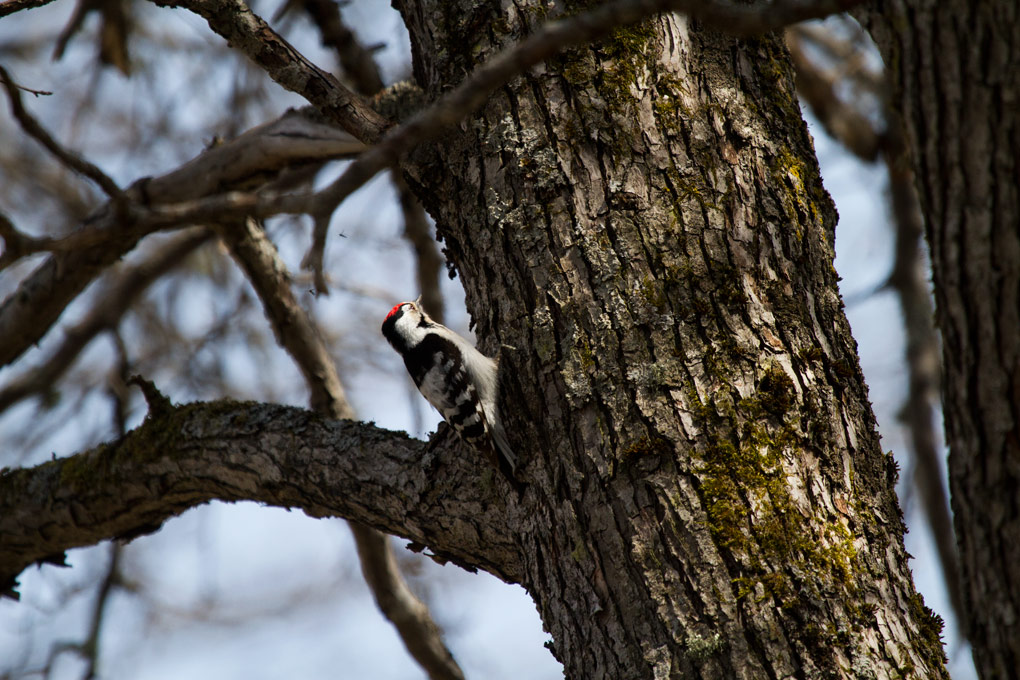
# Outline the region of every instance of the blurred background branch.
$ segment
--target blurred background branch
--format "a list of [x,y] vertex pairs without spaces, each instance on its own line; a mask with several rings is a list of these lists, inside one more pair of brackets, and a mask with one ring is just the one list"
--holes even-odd
[[945,453],[936,429],[938,420],[935,405],[941,401],[939,339],[933,323],[934,312],[925,251],[922,244],[923,223],[906,146],[898,118],[887,106],[886,80],[880,64],[875,63],[875,51],[859,26],[849,18],[811,25],[788,28],[787,42],[795,65],[798,91],[827,132],[850,152],[866,163],[882,161],[887,171],[889,210],[894,237],[893,266],[882,286],[893,291],[899,302],[906,339],[905,354],[908,387],[898,417],[906,424],[912,453],[909,477],[921,500],[921,507],[932,532],[950,601],[958,619],[964,615],[956,541],[944,475]]

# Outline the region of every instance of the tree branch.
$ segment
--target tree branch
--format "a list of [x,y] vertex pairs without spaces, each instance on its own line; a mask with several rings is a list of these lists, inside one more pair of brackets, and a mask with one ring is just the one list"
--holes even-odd
[[[291,355],[301,370],[309,387],[312,408],[328,417],[352,419],[355,412],[347,400],[335,365],[313,321],[294,297],[290,277],[273,244],[256,222],[250,218],[237,228],[224,231],[235,259],[245,272],[260,298],[278,341]],[[392,622],[409,652],[433,680],[463,680],[463,673],[442,640],[441,634],[427,607],[411,592],[397,566],[387,537],[374,529],[353,521],[349,525],[355,539],[364,576],[382,612]]]
[[11,381],[0,390],[0,413],[22,399],[49,391],[94,337],[104,330],[113,328],[143,291],[157,279],[173,268],[179,265],[185,257],[211,239],[213,234],[205,229],[183,234],[163,247],[153,257],[120,273],[97,298],[97,303],[84,319],[66,332],[64,340],[45,362]]
[[0,3],[0,18],[19,11],[44,6],[54,0],[7,0]]
[[62,163],[72,170],[92,180],[111,198],[116,199],[122,195],[120,187],[98,167],[82,157],[66,149],[55,140],[36,119],[27,112],[22,102],[19,87],[4,68],[0,65],[0,78],[7,92],[12,112],[24,131],[42,145]]
[[331,420],[298,408],[251,403],[217,402],[183,405],[154,417],[116,443],[101,445],[89,451],[27,469],[5,470],[0,476],[0,589],[12,596],[17,574],[32,563],[58,559],[65,550],[115,538],[129,539],[155,530],[167,519],[211,500],[235,501],[250,500],[281,507],[299,508],[313,517],[344,517],[429,546],[439,558],[453,561],[468,569],[481,568],[511,583],[520,579],[518,536],[509,529],[517,511],[482,481],[481,468],[463,454],[458,440],[451,446],[427,446],[409,437],[360,422]]
[[54,239],[32,237],[18,230],[12,222],[4,214],[0,213],[0,237],[4,242],[4,248],[0,256],[0,270],[4,269],[15,261],[27,255],[51,250]]
[[386,535],[352,521],[350,527],[356,543],[363,573],[379,608],[397,629],[407,649],[429,675],[430,680],[464,680],[464,674],[443,641],[441,631],[432,618],[427,606],[413,594],[401,574]]
[[[404,235],[415,252],[416,276],[424,307],[434,319],[442,323],[444,319],[444,302],[440,288],[440,278],[443,266],[443,259],[431,234],[424,208],[409,187],[398,169],[394,169],[391,174],[393,184],[397,192],[405,226]],[[343,21],[337,3],[332,0],[303,0],[304,9],[319,28],[324,45],[332,45],[337,52],[343,68],[359,93],[368,96],[375,95],[384,88],[380,71],[370,51],[364,48]],[[319,290],[325,289],[325,281],[320,278],[316,283]],[[312,268],[317,272],[321,271],[321,266]]]
[[353,419],[355,414],[347,399],[333,362],[317,328],[294,296],[290,276],[275,247],[255,220],[249,219],[243,223],[222,230],[222,236],[229,246],[235,260],[244,272],[258,296],[278,342],[291,356],[302,372],[311,393],[310,404],[314,410],[329,417],[340,419]]
[[[205,151],[184,165],[160,177],[140,180],[127,189],[121,210],[114,210],[111,202],[96,212],[80,230],[62,240],[60,251],[50,255],[0,306],[0,366],[11,363],[45,334],[70,302],[103,270],[133,248],[140,238],[153,231],[174,226],[185,226],[200,221],[221,219],[224,213],[165,211],[159,207],[237,188],[256,186],[278,175],[281,169],[300,164],[319,163],[356,154],[365,146],[337,128],[315,120],[304,111],[289,111],[275,121],[249,130],[235,139]],[[243,215],[247,208],[234,211]]]
[[302,96],[326,116],[363,142],[370,143],[377,141],[390,123],[370,107],[365,99],[346,88],[333,76],[317,67],[280,36],[241,0],[152,0],[160,6],[185,8],[203,17],[212,30],[227,40],[229,45],[241,51],[266,72],[273,80],[286,89]]
[[636,23],[656,14],[671,11],[683,12],[712,28],[736,35],[750,35],[777,29],[796,22],[824,16],[849,9],[862,0],[818,0],[814,2],[783,0],[765,5],[740,5],[702,0],[618,0],[589,11],[548,23],[529,37],[479,66],[455,88],[399,126],[389,129],[376,144],[354,161],[341,176],[317,195],[309,210],[316,219],[313,243],[302,264],[315,271],[317,281],[321,281],[322,252],[325,246],[329,217],[340,203],[382,170],[396,165],[402,156],[414,146],[433,139],[449,127],[476,111],[495,90],[527,70],[566,48],[598,40],[618,28]]
[[339,4],[333,0],[302,0],[301,4],[303,8],[320,31],[322,44],[333,48],[338,56],[341,66],[360,94],[370,96],[383,89],[384,85],[378,68],[370,52],[361,45],[353,31],[346,25],[341,16]]

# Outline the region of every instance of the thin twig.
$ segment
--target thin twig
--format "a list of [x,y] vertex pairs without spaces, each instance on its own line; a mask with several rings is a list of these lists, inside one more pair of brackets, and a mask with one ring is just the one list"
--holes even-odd
[[89,619],[89,628],[84,640],[80,642],[67,641],[54,643],[50,650],[45,665],[37,673],[48,679],[51,675],[57,660],[62,654],[72,652],[85,662],[83,680],[93,680],[96,676],[100,635],[106,611],[112,595],[120,580],[120,555],[122,548],[114,543],[109,550],[109,561],[99,584]]
[[0,65],[0,78],[6,89],[11,106],[12,113],[26,133],[36,140],[67,167],[92,180],[112,199],[118,199],[123,195],[120,187],[99,168],[87,160],[61,146],[25,108],[21,99],[20,88],[12,79],[6,70]]

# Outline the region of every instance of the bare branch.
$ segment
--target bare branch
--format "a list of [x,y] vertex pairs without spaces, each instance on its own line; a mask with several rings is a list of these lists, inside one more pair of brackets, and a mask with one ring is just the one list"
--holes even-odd
[[0,256],[0,270],[2,270],[18,259],[27,255],[51,250],[54,239],[32,237],[18,230],[12,222],[4,215],[0,213],[0,237],[4,242],[4,248]]
[[431,680],[464,680],[464,674],[443,642],[441,631],[432,619],[428,607],[412,593],[402,577],[386,535],[351,521],[350,526],[357,546],[363,574],[383,614],[394,624],[409,652],[427,672]]
[[[443,262],[435,241],[430,232],[424,209],[398,171],[394,170],[391,175],[397,192],[405,224],[404,234],[415,252],[417,280],[425,308],[435,320],[442,322],[444,317],[444,303],[439,285]],[[333,46],[338,54],[341,65],[359,93],[373,96],[384,88],[381,74],[370,51],[362,46],[353,32],[344,23],[337,4],[332,0],[303,0],[303,7],[320,30],[323,44]],[[309,262],[317,290],[323,293],[326,289],[321,262],[325,241],[311,249],[312,258]],[[325,229],[317,230],[316,238],[324,239]]]
[[840,100],[836,93],[837,74],[827,72],[807,58],[802,46],[800,32],[796,29],[789,29],[786,34],[788,47],[795,67],[797,91],[807,102],[827,132],[861,160],[871,162],[877,160],[880,148],[880,134],[874,129],[874,125],[859,111]]
[[[443,259],[431,234],[424,209],[397,169],[390,174],[399,199],[405,226],[404,234],[415,252],[417,281],[425,309],[441,324],[444,319],[444,302],[440,288]],[[381,74],[371,52],[361,45],[352,31],[344,24],[337,3],[332,0],[302,0],[305,10],[320,29],[324,45],[332,45],[336,50],[343,68],[361,95],[375,95],[384,88]],[[321,258],[325,244],[312,249],[312,269],[318,291],[323,292],[327,288],[322,272]],[[316,237],[325,237],[325,230],[317,231]]]
[[361,45],[353,31],[346,25],[341,16],[338,3],[333,0],[303,0],[302,4],[304,9],[320,31],[323,45],[332,47],[337,53],[342,68],[355,85],[357,91],[363,95],[372,95],[383,89],[384,85],[377,65],[370,52]]
[[363,142],[370,143],[377,141],[390,122],[374,111],[363,98],[346,88],[330,74],[318,68],[273,30],[241,0],[153,0],[158,6],[183,7],[205,18],[212,30],[226,39],[230,45],[244,53],[282,87],[302,96],[326,116]]
[[431,233],[424,209],[398,172],[392,172],[392,178],[397,190],[405,225],[404,236],[410,243],[415,253],[416,277],[424,308],[433,318],[442,323],[445,315],[445,305],[440,286],[444,260]]
[[106,611],[115,588],[121,581],[120,561],[122,549],[122,545],[114,544],[109,547],[109,561],[98,589],[91,613],[88,633],[85,640],[82,644],[82,653],[87,662],[84,678],[89,679],[96,677],[96,668],[99,656],[99,650],[100,636]]
[[[208,150],[177,169],[161,177],[139,181],[127,189],[120,210],[114,210],[111,203],[96,212],[86,225],[62,241],[64,250],[54,253],[36,269],[0,307],[0,366],[9,364],[44,335],[70,302],[105,268],[131,250],[141,237],[155,230],[217,220],[245,214],[249,206],[229,192],[208,210],[208,206],[200,203],[197,210],[163,210],[160,205],[184,201],[239,186],[254,186],[278,175],[280,170],[298,164],[319,163],[357,153],[364,146],[342,131],[308,117],[305,111],[289,111],[278,120],[252,129],[233,140]],[[244,200],[254,203],[255,194],[239,194]],[[290,205],[299,213],[302,201],[292,201]],[[271,196],[268,207],[275,205]]]
[[40,7],[50,3],[54,0],[6,0],[0,3],[0,18],[19,11]]
[[291,109],[275,120],[251,129],[231,140],[212,147],[177,169],[158,178],[146,180],[145,196],[149,204],[164,205],[227,191],[256,188],[278,176],[281,170],[310,165],[320,165],[327,161],[353,157],[365,150],[367,146],[331,123],[324,121],[315,110],[308,107],[301,109]]
[[151,258],[120,273],[97,298],[97,304],[82,321],[69,330],[59,348],[41,365],[13,380],[0,391],[0,412],[27,397],[43,393],[52,387],[96,335],[115,326],[128,309],[148,286],[167,272],[180,264],[186,256],[210,240],[212,233],[203,229],[183,234],[164,246]]
[[48,679],[51,675],[58,659],[63,654],[72,653],[78,656],[85,664],[85,671],[82,677],[86,680],[91,680],[96,677],[96,667],[98,659],[99,638],[104,618],[111,595],[120,581],[120,553],[122,549],[120,545],[111,545],[109,551],[109,562],[99,583],[89,620],[89,628],[84,640],[80,642],[65,641],[55,642],[49,651],[46,663],[38,670],[25,672],[24,676],[36,674]]
[[234,258],[245,273],[262,302],[266,316],[280,345],[290,354],[302,372],[311,393],[311,406],[315,411],[336,419],[353,419],[355,414],[347,399],[333,362],[317,328],[294,296],[290,276],[275,247],[255,220],[249,219],[242,223],[223,229],[222,236],[229,246]]
[[[311,406],[318,412],[333,418],[353,419],[354,411],[347,400],[334,363],[314,323],[294,297],[290,277],[272,242],[252,218],[224,232],[235,259],[245,272],[260,298],[278,341],[292,356],[305,377],[311,393]],[[371,528],[352,521],[350,525],[357,545],[363,573],[381,610],[396,628],[408,650],[432,679],[463,680],[463,674],[452,655],[443,643],[439,629],[432,619],[428,609],[410,590],[399,571],[386,536]]]
[[0,78],[6,89],[11,106],[12,113],[26,133],[37,141],[66,166],[92,180],[111,198],[119,198],[122,192],[118,185],[99,168],[87,160],[61,146],[24,107],[18,86],[4,68],[0,65]]
[[703,0],[618,0],[590,11],[548,23],[529,37],[479,66],[454,89],[401,125],[387,131],[377,143],[353,162],[339,178],[317,195],[311,212],[317,221],[312,245],[302,265],[313,268],[321,266],[329,215],[352,193],[381,171],[397,165],[401,157],[414,146],[433,139],[446,129],[477,110],[495,90],[532,67],[566,48],[598,40],[618,28],[639,22],[653,15],[670,11],[683,12],[703,22],[706,26],[735,35],[749,35],[777,29],[796,22],[845,11],[862,0],[818,0],[811,2],[788,0],[759,5],[741,5]]
[[155,530],[167,519],[211,500],[251,500],[281,507],[298,507],[313,517],[342,516],[429,546],[437,555],[470,569],[481,568],[511,583],[521,579],[518,538],[510,528],[516,506],[508,506],[484,484],[478,466],[456,446],[425,446],[419,441],[360,422],[331,420],[301,409],[263,404],[217,402],[183,405],[148,421],[119,441],[32,468],[2,471],[0,482],[0,590],[12,595],[16,576],[32,563],[59,558],[65,550],[119,537],[132,537]]
[[940,350],[938,337],[933,325],[934,309],[922,259],[920,246],[923,233],[923,222],[912,170],[899,120],[890,110],[887,114],[888,129],[883,141],[883,151],[890,177],[890,194],[896,236],[894,265],[888,280],[889,287],[896,291],[901,307],[906,335],[906,356],[909,380],[908,391],[900,416],[908,428],[915,458],[914,475],[924,511],[931,527],[951,604],[958,620],[967,621],[957,545],[947,491],[942,476],[941,454],[935,427],[934,403],[940,392]]

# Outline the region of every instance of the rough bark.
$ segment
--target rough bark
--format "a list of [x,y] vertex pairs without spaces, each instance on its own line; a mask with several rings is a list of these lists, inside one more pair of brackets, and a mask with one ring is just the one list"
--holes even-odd
[[953,510],[962,563],[963,585],[975,662],[982,678],[1014,678],[1020,662],[1020,243],[1017,225],[1020,219],[1018,99],[1020,95],[1020,11],[1015,3],[919,0],[888,0],[860,17],[880,48],[892,80],[892,102],[902,119],[912,157],[932,261],[938,325],[943,337],[944,401]]
[[[880,448],[832,267],[833,207],[819,180],[814,155],[794,95],[787,54],[776,36],[739,41],[701,30],[680,16],[663,16],[556,59],[502,88],[479,113],[437,144],[419,151],[405,167],[461,274],[482,342],[494,351],[500,337],[507,417],[524,462],[519,475],[534,489],[525,523],[516,528],[524,566],[523,583],[535,599],[569,677],[888,677],[945,675],[938,625],[913,588],[902,541],[903,526],[893,490],[894,466]],[[484,58],[534,29],[546,17],[543,4],[404,3],[419,83],[433,97],[457,82]]]
[[[492,471],[444,440],[424,448],[389,432],[283,408],[230,404],[158,407],[144,426],[112,445],[0,477],[0,579],[73,546],[153,528],[166,517],[213,498],[258,500],[321,515],[341,515],[411,539],[465,566],[481,568],[529,589],[554,640],[553,649],[571,678],[944,677],[938,627],[912,586],[893,487],[895,466],[881,451],[832,267],[833,208],[820,183],[809,139],[797,106],[786,52],[776,35],[739,41],[701,30],[680,16],[664,16],[617,32],[592,47],[577,48],[501,88],[479,113],[437,143],[421,148],[405,165],[407,178],[430,209],[463,280],[484,347],[500,353],[504,409],[529,487],[521,503],[498,495]],[[409,3],[405,8],[419,82],[432,97],[455,85],[482,60],[530,32],[546,17],[547,5],[480,3]]]
[[210,500],[252,500],[281,507],[298,508],[314,517],[341,516],[430,547],[433,553],[471,568],[485,569],[508,581],[519,580],[521,567],[510,529],[518,513],[516,505],[506,506],[480,478],[474,460],[464,456],[455,437],[436,447],[362,423],[328,419],[297,408],[232,402],[215,402],[152,410],[145,424],[119,441],[28,469],[4,470],[0,478],[0,591],[9,591],[17,574],[34,562],[63,562],[62,551],[112,538],[130,538],[156,530],[167,519]]
[[[318,329],[311,317],[299,304],[293,293],[291,278],[274,245],[260,225],[251,219],[222,232],[238,264],[244,271],[263,304],[264,310],[281,346],[287,350],[303,374],[309,389],[311,408],[325,417],[350,420],[355,418],[355,411],[347,399],[336,366]],[[432,619],[427,606],[416,597],[402,577],[387,535],[352,520],[349,525],[355,541],[364,577],[381,611],[394,626],[409,652],[432,680],[464,680],[463,672],[443,642],[440,629]]]

